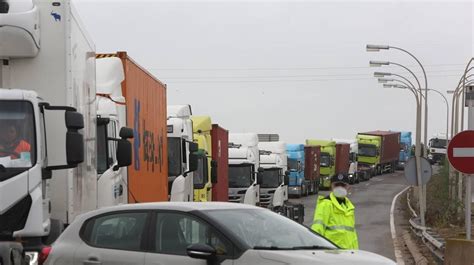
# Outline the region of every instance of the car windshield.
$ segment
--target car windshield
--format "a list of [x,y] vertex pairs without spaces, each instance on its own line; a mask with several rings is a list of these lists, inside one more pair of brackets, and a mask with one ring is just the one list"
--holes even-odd
[[178,176],[182,174],[182,169],[181,165],[182,161],[181,148],[181,138],[175,137],[168,137],[168,176]]
[[289,171],[290,170],[293,170],[297,171],[299,170],[298,165],[298,161],[296,159],[288,158],[287,162],[288,166]]
[[430,147],[435,148],[446,148],[446,141],[445,139],[441,139],[435,138],[436,139],[431,139],[430,142]]
[[252,185],[254,179],[253,176],[253,165],[247,164],[243,164],[245,165],[229,165],[229,172],[228,176],[229,180],[229,187],[232,188],[247,188],[251,185]]
[[316,248],[321,248],[336,249],[335,246],[324,238],[314,233],[310,229],[291,220],[285,217],[266,209],[246,209],[236,210],[214,210],[208,211],[208,215],[219,224],[227,229],[251,248],[264,249],[293,249]]
[[359,156],[372,157],[378,156],[377,155],[377,150],[375,145],[360,145],[359,148]]
[[35,138],[35,125],[34,120],[33,107],[31,103],[24,101],[8,101],[2,100],[0,103],[0,182],[26,170],[34,165],[36,161]]
[[270,169],[265,169],[262,173],[262,181],[260,185],[261,188],[276,188],[280,185],[281,181],[280,182],[281,176],[281,169],[279,168],[272,168]]
[[323,167],[329,167],[330,165],[330,155],[327,153],[321,153],[320,166]]

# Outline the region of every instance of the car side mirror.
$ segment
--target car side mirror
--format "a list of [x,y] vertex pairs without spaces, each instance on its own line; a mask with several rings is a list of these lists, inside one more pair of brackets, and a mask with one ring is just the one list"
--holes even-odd
[[187,247],[187,255],[192,258],[206,260],[211,260],[215,258],[217,253],[215,249],[212,247],[206,244],[202,244],[198,243],[199,244],[193,244]]
[[119,136],[122,139],[129,139],[134,138],[134,136],[133,129],[127,127],[123,127],[120,129]]
[[78,112],[74,111],[65,111],[65,122],[67,130],[66,135],[66,160],[68,165],[72,166],[80,164],[84,161],[84,142],[83,135],[78,131],[84,128],[84,119],[82,114]]
[[132,145],[128,140],[124,139],[120,139],[118,140],[117,141],[117,148],[116,152],[117,164],[113,169],[115,171],[122,167],[130,166],[132,163]]
[[218,174],[217,169],[218,171],[218,166],[217,161],[213,160],[211,160],[211,182],[212,184],[216,184],[218,181]]

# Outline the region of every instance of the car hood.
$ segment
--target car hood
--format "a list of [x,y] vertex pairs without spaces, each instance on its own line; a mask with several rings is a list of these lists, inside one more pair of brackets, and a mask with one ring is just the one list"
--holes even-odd
[[281,251],[275,251],[259,250],[259,254],[261,258],[271,261],[275,264],[281,264],[304,265],[313,264],[324,265],[328,264],[335,265],[345,265],[349,264],[354,265],[395,265],[395,262],[387,258],[370,252],[357,250],[303,250]]

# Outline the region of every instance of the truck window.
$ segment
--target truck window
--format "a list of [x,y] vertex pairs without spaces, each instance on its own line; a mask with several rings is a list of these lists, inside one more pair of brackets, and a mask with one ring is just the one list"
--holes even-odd
[[372,157],[376,157],[377,155],[377,147],[374,145],[359,145],[359,156]]
[[300,169],[298,161],[295,159],[288,158],[287,162],[288,166],[288,169],[291,170],[296,171],[300,171]]
[[182,169],[181,165],[182,161],[182,154],[181,147],[182,145],[181,138],[175,137],[168,137],[168,176],[178,176],[182,174]]
[[254,172],[253,165],[249,164],[245,164],[241,165],[229,165],[229,172],[228,176],[229,182],[229,187],[232,188],[247,188],[252,184],[254,180],[253,173]]
[[108,167],[108,163],[107,159],[108,155],[107,144],[107,128],[105,124],[102,124],[97,126],[97,170],[98,174],[102,174],[106,171]]
[[33,166],[36,162],[35,124],[33,107],[31,103],[26,101],[12,101],[0,100],[0,168],[4,169],[0,171],[0,181],[5,180],[22,172]]
[[260,186],[262,188],[277,188],[281,183],[281,176],[282,176],[280,168],[272,168],[270,169],[265,169],[263,173],[262,182]]
[[197,189],[203,189],[207,181],[208,172],[207,169],[207,157],[204,155],[199,155],[198,160],[198,165],[197,169],[194,173],[193,178],[194,188]]
[[331,165],[331,158],[329,154],[327,153],[321,153],[320,166],[323,167],[330,167]]

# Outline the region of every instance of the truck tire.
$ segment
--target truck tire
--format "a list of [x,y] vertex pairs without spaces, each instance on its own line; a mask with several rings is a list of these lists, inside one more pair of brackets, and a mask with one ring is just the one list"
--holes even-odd
[[64,230],[64,225],[62,221],[60,220],[55,219],[51,219],[51,226],[49,235],[47,236],[43,239],[43,243],[46,245],[51,245],[60,235]]

